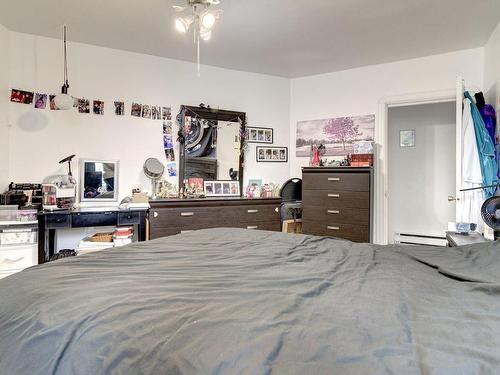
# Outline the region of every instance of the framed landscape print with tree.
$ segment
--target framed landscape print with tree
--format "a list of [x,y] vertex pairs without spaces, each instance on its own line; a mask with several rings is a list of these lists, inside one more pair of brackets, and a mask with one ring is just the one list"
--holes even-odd
[[296,144],[296,157],[309,157],[312,144],[322,144],[326,147],[324,156],[335,156],[344,157],[353,152],[353,143],[357,141],[372,141],[374,138],[375,115],[366,115],[362,116],[352,116],[310,121],[301,121],[297,123]]

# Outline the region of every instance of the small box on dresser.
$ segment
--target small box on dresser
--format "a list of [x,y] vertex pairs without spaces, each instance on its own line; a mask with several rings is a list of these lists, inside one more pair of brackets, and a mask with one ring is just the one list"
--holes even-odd
[[303,233],[315,235],[336,237],[350,240],[356,242],[371,242],[373,202],[372,196],[373,188],[373,168],[341,167],[336,168],[322,167],[306,167],[302,169],[303,187],[303,214],[302,219]]

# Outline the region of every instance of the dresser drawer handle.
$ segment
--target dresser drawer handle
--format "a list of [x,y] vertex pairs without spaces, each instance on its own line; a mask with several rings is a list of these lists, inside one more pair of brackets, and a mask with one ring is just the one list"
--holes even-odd
[[327,181],[332,181],[339,182],[341,179],[337,177],[331,177],[327,179],[329,180]]
[[257,213],[260,211],[257,209],[251,209],[247,210],[247,213],[251,214],[252,213]]
[[23,260],[24,258],[25,257],[21,257],[16,259],[4,258],[5,259],[1,262],[3,263],[10,264],[19,262]]
[[247,229],[258,229],[258,226],[247,226]]
[[181,212],[181,216],[183,217],[187,217],[194,216],[194,212]]
[[340,214],[340,211],[338,210],[327,210],[327,213],[330,214]]
[[332,230],[337,231],[341,229],[337,226],[327,226],[327,227],[328,230]]
[[335,198],[340,198],[340,194],[328,194],[328,197]]

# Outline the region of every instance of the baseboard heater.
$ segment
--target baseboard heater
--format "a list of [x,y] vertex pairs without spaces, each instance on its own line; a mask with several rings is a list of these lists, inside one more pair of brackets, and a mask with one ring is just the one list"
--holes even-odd
[[447,242],[446,237],[442,236],[424,235],[419,234],[401,233],[394,233],[394,240],[395,244],[408,245],[434,246],[439,247],[443,247],[447,246]]

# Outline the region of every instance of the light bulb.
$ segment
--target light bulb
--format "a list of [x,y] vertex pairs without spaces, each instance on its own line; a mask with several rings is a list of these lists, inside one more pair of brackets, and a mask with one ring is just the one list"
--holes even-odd
[[202,24],[204,28],[210,29],[214,26],[215,22],[215,17],[213,13],[207,12],[202,17]]
[[175,21],[175,26],[178,32],[184,33],[187,31],[188,27],[185,22],[184,19],[180,18],[177,18]]
[[54,99],[54,101],[57,107],[58,108],[62,110],[68,110],[72,108],[74,102],[73,98],[70,95],[63,93],[57,95]]
[[205,41],[209,41],[211,38],[212,32],[211,30],[206,28],[202,28],[200,31],[200,37]]
[[191,14],[190,16],[184,17],[185,18],[181,17],[176,18],[175,23],[176,28],[179,32],[183,33],[187,32],[190,26],[194,20],[194,18]]

